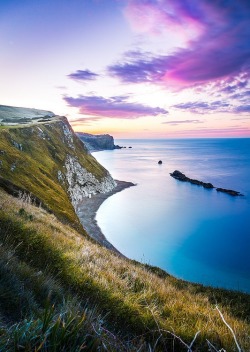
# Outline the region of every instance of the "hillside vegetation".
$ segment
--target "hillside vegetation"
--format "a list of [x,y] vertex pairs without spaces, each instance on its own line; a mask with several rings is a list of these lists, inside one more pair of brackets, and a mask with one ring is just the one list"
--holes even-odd
[[[52,115],[36,123],[24,122],[18,126],[1,125],[0,134],[0,352],[23,351],[49,351],[58,352],[95,351],[140,352],[217,351],[250,351],[250,295],[242,293],[205,287],[175,279],[159,268],[129,260],[103,247],[91,239],[82,226],[77,216],[77,207],[82,195],[108,192],[116,184],[108,172],[88,153],[84,145],[73,132],[66,119]],[[28,119],[32,119],[34,111],[39,117],[44,111],[31,110]],[[19,111],[18,118],[25,119],[25,109]],[[7,108],[10,120],[15,110]]]
[[249,295],[223,290],[218,290],[188,283],[175,279],[159,269],[133,262],[120,257],[97,244],[91,242],[69,226],[59,222],[55,216],[20,199],[14,198],[0,190],[0,230],[1,236],[0,259],[0,320],[1,324],[0,337],[0,351],[7,351],[128,351],[187,351],[183,344],[173,337],[172,333],[179,337],[189,346],[195,334],[200,331],[194,345],[193,351],[209,351],[207,339],[218,349],[223,347],[228,351],[237,351],[232,334],[221,318],[215,307],[216,303],[234,331],[243,350],[248,351],[250,347]]
[[6,185],[5,179],[20,188],[22,192],[31,193],[39,199],[47,209],[49,209],[60,219],[74,225],[79,230],[83,230],[71,202],[69,195],[67,191],[68,185],[63,178],[59,181],[59,176],[65,174],[65,162],[67,155],[74,156],[84,168],[95,176],[99,180],[107,174],[107,171],[88,153],[83,144],[76,136],[73,132],[66,118],[60,118],[55,121],[29,126],[23,126],[11,127],[5,126],[0,131],[0,185],[5,185],[5,188],[11,190],[11,186]]

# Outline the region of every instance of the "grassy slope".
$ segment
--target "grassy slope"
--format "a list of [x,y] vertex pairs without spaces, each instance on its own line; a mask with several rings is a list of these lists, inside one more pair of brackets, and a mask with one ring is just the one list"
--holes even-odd
[[[43,139],[36,126],[0,128],[0,176],[36,195],[56,216],[8,195],[0,190],[0,351],[22,350],[29,351],[78,351],[84,346],[85,350],[134,351],[164,350],[169,346],[168,351],[180,351],[177,339],[173,344],[171,335],[166,330],[173,332],[189,344],[197,331],[201,331],[196,344],[197,350],[208,351],[206,338],[219,348],[223,346],[228,351],[236,350],[232,335],[214,308],[217,302],[226,319],[235,331],[240,342],[245,351],[250,350],[250,300],[249,295],[203,287],[177,280],[159,269],[147,266],[118,257],[113,253],[81,236],[84,232],[70,202],[65,186],[58,181],[57,174],[58,170],[64,171],[63,166],[67,154],[76,156],[81,164],[98,178],[104,177],[106,171],[91,155],[87,154],[81,142],[74,137],[75,151],[71,148],[65,139],[62,123],[69,125],[66,120],[38,124],[46,139]],[[13,141],[22,144],[22,151],[13,145]],[[155,348],[149,349],[148,342],[153,346],[158,341]],[[14,163],[15,169],[10,171]]]
[[[87,153],[79,139],[74,134],[74,139],[75,151],[68,145],[64,135],[62,125],[64,124],[71,128],[66,119],[62,118],[61,121],[52,122],[41,124],[37,126],[10,128],[5,127],[0,130],[0,161],[2,161],[2,165],[0,165],[0,176],[10,181],[18,186],[26,189],[31,192],[45,203],[53,212],[59,218],[72,224],[80,230],[81,226],[72,206],[65,187],[62,183],[58,182],[57,174],[58,170],[65,172],[63,166],[65,162],[65,158],[69,154],[77,157],[82,166],[92,173],[99,179],[105,175],[106,171],[91,155]],[[13,141],[22,145],[22,151],[13,145]],[[15,165],[15,170],[11,171],[11,165]],[[41,135],[41,130],[43,131],[45,138],[44,140]]]
[[[13,351],[15,344],[17,350],[34,351],[36,346],[38,350],[49,351],[78,351],[83,343],[88,351],[104,350],[113,351],[138,351],[141,345],[141,351],[150,351],[146,340],[153,346],[160,334],[159,329],[171,331],[190,344],[197,330],[201,331],[196,343],[196,351],[208,351],[206,339],[210,340],[218,348],[224,347],[228,351],[236,351],[232,335],[214,308],[218,304],[225,318],[234,330],[241,346],[246,351],[250,351],[250,321],[249,316],[250,304],[250,296],[223,290],[211,289],[177,280],[158,269],[136,263],[122,258],[81,236],[72,228],[59,222],[53,215],[10,196],[0,190],[0,296],[0,320],[2,327],[0,331],[0,351]],[[163,351],[181,351],[178,341],[170,342],[170,335],[163,331],[163,335],[159,340],[154,350]],[[19,325],[9,326],[19,321]],[[100,318],[107,313],[106,319]]]

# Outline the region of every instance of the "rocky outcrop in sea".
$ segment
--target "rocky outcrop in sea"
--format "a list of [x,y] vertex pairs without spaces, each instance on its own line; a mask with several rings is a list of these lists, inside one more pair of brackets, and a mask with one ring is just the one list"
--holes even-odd
[[183,182],[188,182],[195,185],[202,186],[207,189],[211,189],[216,188],[216,190],[216,191],[225,193],[232,196],[244,196],[240,192],[228,189],[222,188],[217,188],[211,183],[208,183],[194,179],[191,179],[181,172],[177,170],[176,170],[172,173],[169,175],[176,179]]
[[207,183],[194,179],[189,178],[184,174],[181,172],[177,170],[176,170],[172,173],[170,173],[171,176],[176,179],[180,181],[187,182],[191,183],[192,184],[198,185],[208,189],[213,189],[214,187],[211,183]]

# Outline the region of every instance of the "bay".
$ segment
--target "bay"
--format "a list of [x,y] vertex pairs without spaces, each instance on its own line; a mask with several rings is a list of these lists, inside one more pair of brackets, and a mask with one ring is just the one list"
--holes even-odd
[[[133,182],[137,185],[114,195],[103,203],[97,213],[97,221],[107,239],[121,252],[129,258],[160,267],[176,277],[193,282],[250,292],[250,139],[169,139],[167,140],[116,140],[116,144],[128,147],[123,149],[93,153],[99,162],[108,169],[114,178]],[[169,173],[179,169],[188,176],[206,182],[210,182],[215,186],[240,191],[245,197],[233,197],[226,194],[187,183],[182,183],[170,177]],[[162,160],[163,164],[158,166],[158,160]]]

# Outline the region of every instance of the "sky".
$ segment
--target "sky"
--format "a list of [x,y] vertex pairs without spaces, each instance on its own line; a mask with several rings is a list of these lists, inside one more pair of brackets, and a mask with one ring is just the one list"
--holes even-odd
[[116,138],[183,138],[250,137],[250,0],[21,0],[0,0],[0,104],[50,110],[59,115],[67,116],[74,130],[92,133],[110,133]]

